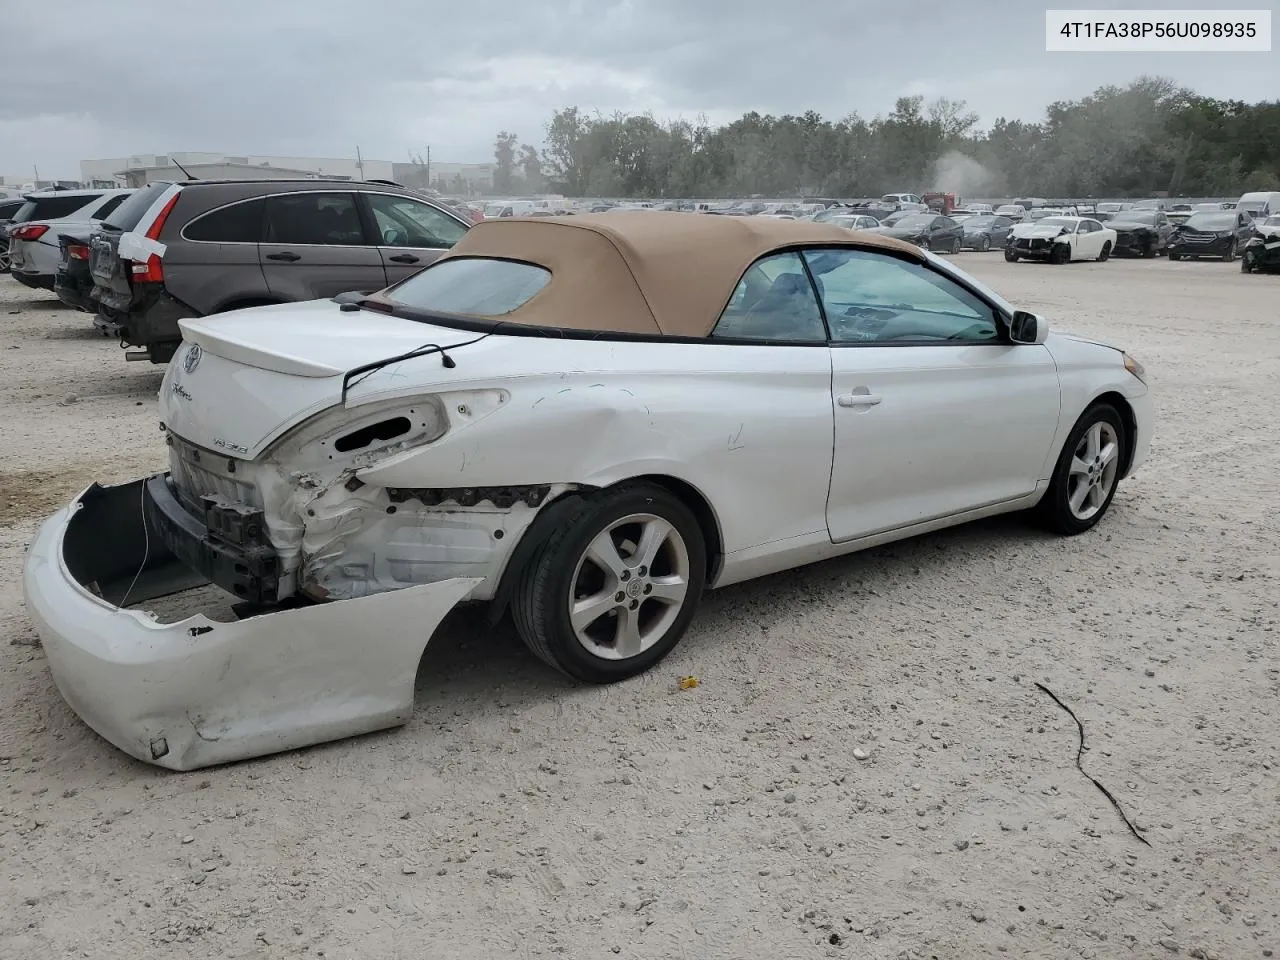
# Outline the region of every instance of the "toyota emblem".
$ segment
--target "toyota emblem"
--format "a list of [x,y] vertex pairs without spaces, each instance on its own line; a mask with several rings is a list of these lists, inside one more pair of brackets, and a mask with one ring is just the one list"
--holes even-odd
[[200,362],[202,355],[202,348],[197,344],[192,344],[189,348],[185,356],[183,365],[184,369],[187,374],[192,374]]

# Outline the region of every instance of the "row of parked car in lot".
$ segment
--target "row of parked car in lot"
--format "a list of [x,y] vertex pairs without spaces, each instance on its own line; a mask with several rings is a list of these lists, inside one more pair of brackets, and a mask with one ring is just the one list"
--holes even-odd
[[[30,194],[0,205],[0,245],[6,260],[0,263],[20,283],[53,291],[67,304],[92,314],[95,326],[127,347],[126,359],[167,363],[182,340],[179,320],[245,308],[323,298],[351,291],[373,292],[409,276],[453,247],[474,223],[487,219],[570,215],[598,210],[648,209],[655,205],[596,204],[582,210],[538,201],[501,201],[482,207],[433,197],[388,181],[193,181],[152,183],[137,189],[63,190]],[[1173,260],[1215,256],[1230,262],[1243,253],[1242,271],[1280,268],[1280,214],[1207,204],[1204,209],[1166,210],[1160,202],[1099,204],[1087,208],[1038,206],[1028,200],[998,207],[979,205],[937,212],[909,193],[859,203],[749,204],[714,209],[705,203],[679,208],[701,213],[811,220],[900,239],[937,253],[1002,249],[1008,260],[1107,260],[1111,255],[1167,256]]]

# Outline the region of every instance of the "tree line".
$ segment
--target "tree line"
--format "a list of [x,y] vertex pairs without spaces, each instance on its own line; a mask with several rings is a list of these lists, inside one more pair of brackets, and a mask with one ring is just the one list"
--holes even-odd
[[548,190],[573,196],[673,198],[767,196],[863,197],[898,191],[949,190],[964,196],[1135,197],[1167,192],[1170,196],[1235,196],[1245,190],[1280,189],[1280,101],[1248,102],[1207,98],[1160,77],[1142,77],[1125,87],[1103,86],[1079,100],[1052,102],[1039,122],[999,118],[985,131],[963,100],[899,97],[892,112],[866,119],[854,113],[833,122],[810,110],[801,115],[773,116],[750,112],[726,125],[713,127],[705,120],[663,120],[648,114],[591,114],[574,105],[557,111],[546,124],[542,151],[508,130],[498,133],[495,145],[494,193],[505,195]]

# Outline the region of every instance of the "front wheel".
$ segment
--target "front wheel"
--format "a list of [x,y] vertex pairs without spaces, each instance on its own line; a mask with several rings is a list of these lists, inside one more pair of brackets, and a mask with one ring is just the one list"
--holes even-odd
[[1122,465],[1125,461],[1128,440],[1123,422],[1118,411],[1109,403],[1099,403],[1089,408],[1077,422],[1063,447],[1049,487],[1037,508],[1041,520],[1052,530],[1064,535],[1074,535],[1085,532],[1099,522],[1110,506],[1118,485]]
[[1224,262],[1233,262],[1236,257],[1237,249],[1236,242],[1233,240],[1230,244],[1223,258]]
[[1050,253],[1049,262],[1055,264],[1059,264],[1067,262],[1070,258],[1070,246],[1060,243],[1054,245]]
[[982,252],[988,252],[991,248],[991,241],[989,236],[983,235],[980,242],[979,249]]
[[1110,241],[1104,242],[1104,244],[1097,259],[1100,262],[1104,262],[1108,260],[1111,253],[1112,247]]
[[687,506],[663,486],[636,482],[602,492],[586,502],[582,510],[553,534],[537,551],[523,571],[512,602],[514,621],[523,640],[540,659],[580,681],[608,684],[638,675],[658,663],[680,640],[696,611],[706,580],[706,546],[699,524]]
[[952,255],[960,253],[962,248],[962,238],[956,237],[953,241],[950,251]]
[[1241,260],[1241,272],[1247,274],[1253,272],[1253,267],[1247,254]]
[[919,246],[924,250],[930,250],[930,243],[929,238],[923,236],[919,242]]
[[1019,255],[1010,247],[1006,247],[1004,254],[1005,260],[1008,262],[1017,262],[1019,259]]
[[1181,255],[1177,253],[1171,251],[1167,254],[1170,261],[1175,262],[1181,260]]

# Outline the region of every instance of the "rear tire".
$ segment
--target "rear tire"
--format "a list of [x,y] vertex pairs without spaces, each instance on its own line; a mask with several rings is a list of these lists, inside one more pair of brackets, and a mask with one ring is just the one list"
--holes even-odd
[[532,652],[547,664],[580,681],[604,684],[631,678],[653,667],[677,645],[695,614],[706,580],[706,546],[697,518],[681,500],[662,486],[642,482],[624,484],[593,496],[537,549],[521,573],[510,607],[517,630]]
[[950,252],[954,255],[960,253],[962,248],[962,239],[958,237],[953,240]]
[[984,234],[980,242],[979,249],[982,252],[988,252],[991,248],[991,241],[989,236],[985,235]]
[[1036,508],[1038,518],[1049,529],[1062,535],[1071,536],[1083,533],[1098,523],[1107,512],[1116,492],[1126,458],[1129,440],[1123,420],[1114,406],[1105,402],[1092,405],[1079,419],[1064,444],[1056,465],[1049,488]]

